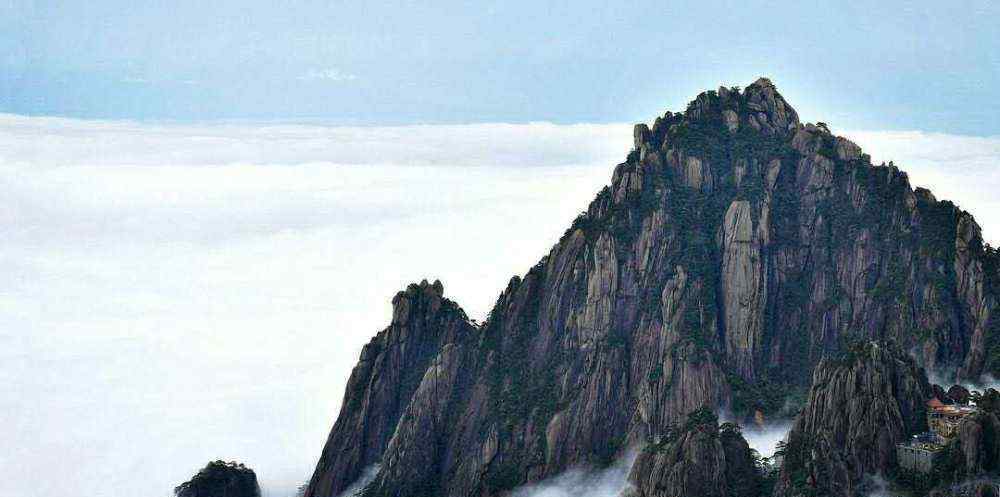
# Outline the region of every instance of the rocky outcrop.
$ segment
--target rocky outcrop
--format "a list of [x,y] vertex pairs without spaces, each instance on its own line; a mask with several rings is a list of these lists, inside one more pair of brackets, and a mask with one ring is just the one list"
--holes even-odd
[[220,460],[211,462],[188,481],[175,488],[174,492],[177,497],[260,497],[261,493],[254,471],[241,464],[233,462],[225,462]]
[[714,415],[708,409],[693,412],[684,424],[676,428],[658,442],[647,447],[636,459],[629,477],[632,489],[627,497],[684,497],[691,496],[714,497],[754,497],[761,494],[763,480],[750,448],[735,424],[724,424],[721,430]]
[[1000,460],[1000,444],[1000,420],[992,413],[981,413],[973,418],[964,421],[959,427],[957,435],[957,450],[961,455],[961,473],[968,476],[974,476],[996,468]]
[[[381,463],[368,495],[492,496],[577,466],[608,464],[630,447],[662,436],[689,412],[703,406],[728,407],[739,416],[772,415],[784,406],[783,394],[806,388],[815,365],[849,336],[894,341],[926,367],[961,369],[967,377],[1000,368],[1000,321],[995,316],[999,256],[983,243],[972,218],[952,204],[910,187],[906,174],[893,166],[877,166],[852,142],[832,135],[825,125],[804,124],[770,81],[761,79],[742,90],[724,88],[699,95],[683,113],[666,113],[650,125],[635,126],[633,151],[613,171],[611,184],[602,190],[543,259],[523,276],[511,279],[482,327],[469,325],[459,307],[442,297],[439,285],[418,285],[398,296],[392,324],[367,346],[350,380],[344,404],[307,491],[307,497],[334,497],[376,461]],[[848,453],[866,466],[884,462]]]
[[948,446],[939,470],[942,481],[963,481],[980,478],[1000,471],[1000,420],[997,409],[1000,405],[1000,393],[993,389],[989,389],[980,396],[977,392],[979,412],[963,420],[959,426],[955,437]]
[[966,388],[960,385],[952,385],[947,392],[947,396],[953,403],[968,404],[972,399],[970,391]]
[[379,462],[398,424],[401,415],[409,405],[426,372],[445,344],[474,331],[465,314],[456,304],[443,297],[443,286],[438,280],[431,284],[424,282],[413,284],[393,298],[392,323],[365,346],[348,382],[342,405],[342,412],[329,436],[307,491],[306,495],[336,495],[360,477],[365,469]]
[[788,435],[777,495],[809,495],[852,496],[856,485],[867,474],[887,474],[896,468],[896,444],[906,440],[908,436],[926,430],[926,401],[934,395],[924,372],[913,360],[892,344],[867,342],[853,345],[839,357],[824,359],[815,370],[807,402]]
[[746,200],[734,200],[727,209],[718,237],[721,254],[721,301],[723,308],[723,326],[726,331],[726,352],[735,371],[746,379],[756,376],[756,366],[754,358],[760,355],[763,346],[764,314],[756,311],[765,308],[767,295],[766,280],[767,269],[760,252],[763,245],[760,220],[755,230],[750,202]]

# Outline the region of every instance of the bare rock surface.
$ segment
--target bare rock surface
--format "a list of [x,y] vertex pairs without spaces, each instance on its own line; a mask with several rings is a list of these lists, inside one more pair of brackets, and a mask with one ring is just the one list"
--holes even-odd
[[838,357],[825,358],[816,368],[807,402],[788,436],[777,496],[807,495],[854,496],[857,485],[865,475],[888,474],[896,469],[896,444],[905,441],[910,435],[926,431],[926,402],[934,395],[925,373],[912,359],[892,343],[867,342],[853,345]]
[[690,496],[713,497],[752,497],[760,495],[762,483],[751,449],[735,424],[727,423],[719,426],[715,417],[709,410],[695,410],[682,425],[677,427],[664,439],[645,448],[636,459],[629,478],[632,485],[627,497],[683,497]]

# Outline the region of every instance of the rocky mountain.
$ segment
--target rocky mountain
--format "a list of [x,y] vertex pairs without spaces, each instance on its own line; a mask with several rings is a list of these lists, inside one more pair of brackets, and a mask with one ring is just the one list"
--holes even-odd
[[910,435],[926,431],[926,402],[934,395],[924,372],[913,359],[893,344],[874,342],[863,342],[822,360],[815,370],[807,402],[788,435],[776,496],[819,495],[850,497],[856,494],[856,486],[865,475],[890,474],[896,467],[896,444],[907,440]]
[[969,214],[921,189],[912,189],[905,174],[893,165],[873,165],[856,144],[830,133],[825,124],[804,124],[770,81],[762,78],[744,89],[725,88],[700,94],[683,113],[666,113],[650,126],[636,125],[633,151],[613,171],[612,179],[535,267],[510,281],[482,326],[471,325],[457,305],[444,298],[441,283],[414,285],[395,297],[392,323],[366,346],[350,380],[341,410],[305,495],[312,497],[336,496],[369,470],[376,474],[363,493],[368,496],[491,496],[579,465],[605,465],[629,448],[660,439],[687,414],[701,407],[725,408],[739,416],[766,416],[783,408],[788,393],[803,390],[821,358],[855,338],[890,340],[916,355],[922,367],[956,369],[965,378],[1000,369],[1000,318],[995,311],[1000,278],[997,252],[983,243],[978,226]]
[[261,493],[254,471],[241,464],[233,462],[225,462],[220,460],[211,462],[188,481],[175,488],[174,492],[177,497],[260,497]]
[[633,465],[629,479],[633,490],[627,497],[682,497],[691,496],[714,497],[755,497],[761,495],[764,488],[762,475],[751,449],[735,424],[727,423],[719,427],[716,416],[709,409],[703,408],[690,413],[684,424],[675,427],[662,439],[648,445],[640,454]]

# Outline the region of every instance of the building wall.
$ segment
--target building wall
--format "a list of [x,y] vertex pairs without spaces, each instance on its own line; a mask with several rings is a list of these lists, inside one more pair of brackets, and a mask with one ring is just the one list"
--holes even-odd
[[928,473],[932,470],[936,453],[926,450],[914,447],[899,445],[897,448],[897,459],[900,466],[906,469]]

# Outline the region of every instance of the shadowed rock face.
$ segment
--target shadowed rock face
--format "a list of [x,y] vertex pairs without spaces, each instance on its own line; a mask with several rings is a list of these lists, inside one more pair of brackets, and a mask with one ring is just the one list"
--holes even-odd
[[357,479],[365,469],[379,461],[397,427],[400,417],[409,404],[425,373],[444,346],[474,331],[464,312],[455,303],[443,298],[443,286],[436,280],[432,285],[425,281],[411,286],[393,297],[393,316],[391,324],[365,346],[348,382],[341,414],[332,430],[306,495],[336,495]]
[[807,402],[788,436],[778,495],[815,495],[847,496],[854,495],[854,486],[867,474],[888,474],[896,465],[895,445],[915,433],[926,431],[926,401],[934,395],[924,372],[912,359],[893,345],[875,342],[854,345],[840,357],[824,359],[816,368]]
[[699,95],[683,113],[666,113],[651,126],[636,125],[634,150],[614,170],[612,179],[548,254],[523,277],[513,277],[482,327],[471,326],[457,305],[443,298],[440,285],[415,284],[395,298],[393,323],[367,346],[350,379],[343,406],[309,486],[307,497],[336,496],[376,462],[381,466],[366,495],[490,496],[581,464],[607,464],[629,447],[658,438],[688,413],[702,406],[726,406],[742,415],[759,410],[766,415],[779,410],[789,389],[805,388],[816,363],[848,336],[893,340],[929,367],[954,367],[969,377],[997,367],[988,351],[1000,346],[1000,320],[995,318],[998,256],[983,244],[972,216],[909,185],[906,174],[892,166],[874,166],[856,145],[817,126],[802,123],[769,80],[761,79],[741,91],[723,88]]
[[260,491],[255,473],[241,464],[221,461],[215,461],[210,463],[190,480],[176,487],[174,492],[177,497],[260,497]]

